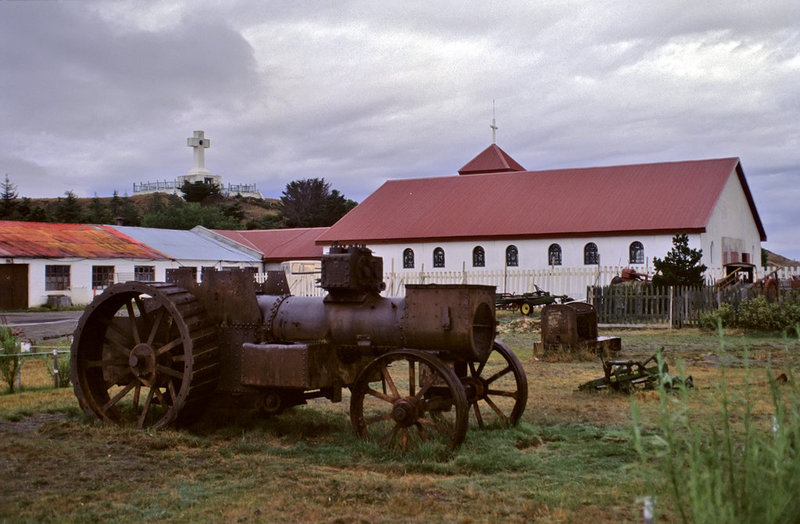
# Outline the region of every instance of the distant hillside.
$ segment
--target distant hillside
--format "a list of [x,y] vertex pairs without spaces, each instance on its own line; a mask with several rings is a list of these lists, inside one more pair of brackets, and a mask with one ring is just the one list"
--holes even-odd
[[[221,205],[229,205],[238,201],[242,206],[245,217],[243,221],[245,223],[251,220],[259,219],[269,215],[276,215],[275,205],[281,201],[278,199],[263,199],[235,197],[222,197]],[[155,194],[146,194],[144,195],[136,195],[129,197],[134,203],[141,213],[146,212]],[[85,207],[92,200],[87,198],[79,199]],[[110,197],[101,197],[100,200],[105,204],[112,199]],[[166,199],[166,195],[160,194],[156,195]]]
[[800,262],[793,260],[772,252],[768,250],[764,250],[767,252],[767,266],[782,267],[795,267],[800,266]]
[[[237,197],[223,197],[218,205],[222,206],[241,205],[244,218],[240,221],[243,225],[251,221],[257,221],[266,217],[277,215],[276,204],[281,201],[277,199],[264,199]],[[155,200],[159,200],[163,203],[167,204],[167,194],[152,194],[136,195],[123,197],[131,202],[138,211],[141,216],[152,207]],[[60,198],[32,198],[28,200],[31,208],[39,207],[47,211],[47,215],[51,215]],[[94,198],[77,198],[77,203],[83,210],[87,210]],[[99,201],[105,206],[109,205],[113,197],[99,197]]]

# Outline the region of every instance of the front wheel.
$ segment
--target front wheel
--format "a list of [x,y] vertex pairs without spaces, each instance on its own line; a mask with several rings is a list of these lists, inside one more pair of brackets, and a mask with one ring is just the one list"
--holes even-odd
[[517,424],[525,409],[528,396],[528,387],[526,375],[521,363],[513,351],[500,341],[495,340],[491,352],[485,362],[468,362],[468,375],[462,378],[469,403],[479,427],[492,426],[510,427]]
[[465,391],[453,369],[431,354],[418,350],[404,349],[387,353],[375,359],[362,370],[353,386],[350,411],[353,426],[358,438],[374,441],[387,448],[397,448],[404,452],[426,443],[452,451],[458,448],[464,440],[468,425],[468,406]]

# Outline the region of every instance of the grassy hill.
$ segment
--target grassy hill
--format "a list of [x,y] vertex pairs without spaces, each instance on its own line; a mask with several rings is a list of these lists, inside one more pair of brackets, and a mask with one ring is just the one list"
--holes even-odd
[[[241,221],[242,225],[254,220],[258,220],[268,216],[277,215],[276,205],[280,201],[276,199],[261,199],[246,197],[223,197],[217,205],[221,207],[227,207],[240,204],[244,218]],[[168,195],[157,193],[124,197],[133,205],[142,216],[151,209],[157,202],[168,206]],[[59,204],[65,200],[62,198],[43,198],[29,199],[30,208],[41,208],[46,210],[48,216],[53,216],[53,212]],[[77,203],[83,211],[87,211],[95,198],[77,198]],[[99,202],[108,209],[113,197],[98,197]]]
[[767,266],[782,267],[793,267],[800,266],[800,262],[788,258],[778,254],[772,252],[768,250],[764,250],[767,252]]

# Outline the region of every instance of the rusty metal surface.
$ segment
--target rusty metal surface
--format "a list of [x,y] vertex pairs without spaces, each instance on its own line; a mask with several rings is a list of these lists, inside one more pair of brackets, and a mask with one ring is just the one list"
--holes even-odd
[[438,349],[450,352],[460,358],[484,361],[491,349],[495,333],[495,287],[476,285],[432,285],[406,285],[406,310],[404,336],[406,346],[424,349]]
[[157,260],[169,258],[162,253],[120,233],[110,227],[98,225],[68,224],[59,224],[34,222],[0,221],[0,255],[7,257],[54,258],[67,257],[92,258],[127,258]]
[[332,246],[327,254],[323,256],[321,270],[320,287],[330,292],[325,301],[334,302],[356,302],[364,300],[367,296],[379,294],[385,287],[383,280],[383,268],[382,259],[371,255],[371,251],[365,247],[355,246]]
[[495,333],[494,286],[425,285],[421,286],[407,286],[407,298],[386,298],[370,294],[360,302],[331,302],[319,297],[307,297],[259,296],[258,300],[266,326],[266,337],[275,342],[294,342],[322,341],[338,346],[350,346],[364,349],[395,348],[404,347],[447,352],[454,358],[484,361],[490,350]]
[[286,388],[313,389],[332,386],[336,379],[335,373],[326,373],[326,365],[331,348],[326,345],[288,344],[246,344],[242,347],[242,370],[241,377],[242,383],[247,385]]
[[[212,402],[235,398],[239,405],[255,407],[262,413],[274,414],[312,398],[324,397],[336,403],[342,399],[342,387],[361,388],[360,403],[373,401],[367,383],[384,381],[395,366],[408,366],[396,380],[421,380],[410,391],[426,391],[424,399],[413,394],[384,402],[404,434],[428,411],[437,417],[456,415],[455,433],[448,430],[441,435],[454,448],[462,441],[470,406],[480,421],[495,413],[505,424],[517,422],[527,399],[527,382],[520,363],[507,348],[495,342],[495,287],[472,285],[408,285],[406,298],[385,298],[378,295],[381,263],[363,248],[334,251],[326,282],[333,297],[297,297],[285,294],[260,295],[249,271],[206,271],[200,284],[192,271],[174,271],[172,283],[130,282],[111,286],[87,308],[77,327],[72,352],[72,378],[79,401],[86,411],[107,420],[125,419],[132,412],[139,427],[160,427],[186,419]],[[505,371],[486,373],[484,366],[493,347],[506,362]],[[372,424],[374,417],[351,405],[351,414],[356,413],[356,428]],[[435,379],[425,375],[434,370],[439,374]],[[488,405],[481,413],[479,402]]]
[[564,304],[551,304],[544,307],[542,311],[542,342],[546,345],[573,345],[585,340],[593,340],[597,338],[597,316],[594,307],[589,304],[581,302],[573,302]]
[[290,290],[285,271],[279,270],[271,270],[266,272],[267,274],[267,280],[258,287],[259,294],[276,295],[282,295],[289,294]]
[[[163,427],[175,422],[187,420],[199,412],[216,388],[219,371],[219,354],[217,331],[194,296],[185,289],[166,283],[127,282],[109,287],[87,307],[76,329],[71,350],[71,378],[76,396],[85,411],[102,419],[114,421],[131,419],[140,427]],[[129,402],[134,409],[124,408]]]

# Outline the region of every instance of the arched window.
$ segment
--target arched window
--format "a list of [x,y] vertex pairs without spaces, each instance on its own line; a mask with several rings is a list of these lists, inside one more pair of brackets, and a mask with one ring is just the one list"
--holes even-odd
[[403,252],[403,269],[410,269],[414,268],[415,261],[414,258],[414,251],[410,248],[406,248]]
[[635,241],[630,244],[629,251],[629,264],[644,264],[644,248],[642,243],[638,241]]
[[509,245],[506,249],[506,266],[513,266],[515,267],[519,265],[518,255],[518,251],[517,247],[513,245]]
[[433,267],[438,268],[445,268],[445,251],[440,247],[436,247],[433,252]]
[[550,244],[548,251],[548,264],[552,266],[558,265],[562,265],[562,250],[560,244]]
[[596,244],[592,242],[585,244],[584,251],[584,265],[599,265],[599,254],[598,249]]
[[484,249],[480,246],[476,246],[473,250],[472,255],[472,263],[473,267],[485,267],[485,253]]

